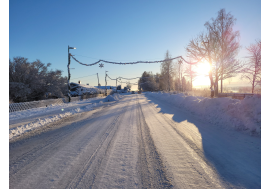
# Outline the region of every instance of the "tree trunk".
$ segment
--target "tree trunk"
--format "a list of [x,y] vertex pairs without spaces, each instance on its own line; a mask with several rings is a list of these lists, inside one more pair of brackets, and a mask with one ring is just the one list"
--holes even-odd
[[255,77],[253,77],[252,90],[252,95],[254,93],[254,89]]
[[218,79],[216,78],[214,89],[215,91],[215,97],[218,97]]

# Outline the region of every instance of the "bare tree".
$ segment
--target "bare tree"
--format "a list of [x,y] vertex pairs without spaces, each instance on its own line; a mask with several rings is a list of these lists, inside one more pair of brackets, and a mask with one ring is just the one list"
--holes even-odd
[[187,85],[185,77],[183,75],[182,79],[181,83],[182,81],[182,90],[184,93],[187,89]]
[[131,89],[132,86],[130,82],[127,82],[126,85],[127,89]]
[[184,70],[184,65],[182,60],[180,59],[174,64],[175,76],[175,89],[178,89],[176,90],[181,91],[182,89],[182,81],[181,83],[182,79]]
[[214,40],[216,44],[216,55],[215,59],[216,65],[216,72],[217,81],[221,80],[221,93],[223,88],[223,80],[227,78],[233,77],[241,70],[241,65],[239,61],[235,58],[239,51],[240,47],[239,43],[240,37],[240,31],[233,31],[233,27],[236,22],[236,18],[233,17],[230,13],[226,13],[225,9],[221,9],[218,13],[218,15],[215,19],[213,18],[210,20],[213,22],[206,22],[205,25],[210,35]]
[[215,95],[218,96],[218,81],[221,81],[221,93],[222,91],[222,83],[224,79],[230,78],[236,76],[240,71],[242,67],[241,62],[235,58],[240,48],[239,43],[239,39],[240,35],[239,31],[233,31],[233,26],[236,20],[229,12],[227,15],[225,9],[221,9],[218,13],[217,19],[212,18],[211,21],[213,22],[206,22],[205,26],[208,32],[199,34],[197,37],[191,40],[186,48],[187,53],[189,58],[198,61],[205,59],[209,64],[211,68],[209,73],[209,77],[211,85],[210,87],[211,91],[215,90]]
[[252,93],[254,93],[254,89],[257,85],[261,85],[261,41],[256,41],[256,43],[255,44],[251,44],[250,46],[245,49],[247,49],[250,56],[247,57],[249,61],[245,62],[241,77],[242,79],[246,79],[251,83],[252,87]]
[[192,83],[198,75],[196,71],[194,71],[194,65],[190,64],[186,67],[186,68],[184,72],[186,77],[187,75],[190,79],[190,85],[189,83],[190,87],[191,92],[193,87]]

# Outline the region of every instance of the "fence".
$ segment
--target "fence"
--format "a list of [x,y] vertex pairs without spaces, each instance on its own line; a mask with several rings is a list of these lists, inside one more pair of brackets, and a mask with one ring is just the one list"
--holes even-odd
[[230,97],[230,98],[242,100],[246,97],[251,97],[255,95],[257,96],[261,96],[260,94],[244,93],[218,93],[218,97]]
[[[9,112],[12,112],[24,110],[35,108],[44,107],[46,107],[50,105],[55,104],[56,105],[65,103],[69,102],[69,101],[68,97],[64,97],[66,98],[52,99],[44,100],[27,102],[15,103],[9,104]],[[71,97],[71,102],[78,101],[85,99],[97,97],[102,97],[105,95],[103,94],[91,94],[93,95],[87,94],[89,95],[84,95],[75,97]]]

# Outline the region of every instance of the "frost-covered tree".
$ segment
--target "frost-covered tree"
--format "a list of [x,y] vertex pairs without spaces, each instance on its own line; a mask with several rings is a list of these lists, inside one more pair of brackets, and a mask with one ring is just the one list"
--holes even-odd
[[182,81],[182,88],[183,92],[187,90],[187,85],[185,77],[183,77],[181,83]]
[[144,71],[141,78],[139,79],[138,84],[138,89],[141,90],[141,89],[145,91],[152,91],[157,90],[158,86],[155,81],[155,76],[151,73],[153,72],[148,72]]
[[174,66],[172,60],[170,60],[171,58],[171,54],[170,56],[168,49],[165,55],[165,58],[164,62],[161,63],[161,80],[164,85],[163,87],[164,89],[162,90],[167,90],[169,91],[173,89],[173,84],[174,70]]
[[250,46],[246,48],[250,56],[246,57],[248,58],[248,61],[244,63],[244,68],[243,68],[241,77],[242,79],[246,79],[251,83],[252,87],[251,92],[254,93],[254,89],[257,85],[261,85],[261,41],[256,41],[256,43],[255,44],[251,44]]
[[44,94],[50,93],[55,96],[59,97],[63,97],[63,96],[67,91],[67,87],[66,83],[68,78],[61,76],[61,70],[48,70],[48,68],[51,64],[50,63],[46,64],[46,65],[39,60],[30,63],[27,58],[21,57],[14,57],[13,61],[9,60],[9,94],[10,98],[15,102],[38,100],[42,99],[46,95]]
[[185,76],[188,76],[190,80],[190,84],[187,86],[189,86],[189,90],[193,91],[192,90],[193,86],[192,83],[198,75],[196,71],[194,71],[194,65],[188,64],[190,65],[186,66],[186,68],[184,72]]
[[131,86],[130,81],[129,83],[128,81],[126,85],[127,89],[131,89],[132,85]]
[[182,89],[182,79],[184,72],[184,68],[185,70],[183,62],[181,59],[179,60],[174,64],[175,76],[175,89],[179,91],[183,90]]
[[223,85],[222,86],[223,80],[236,76],[242,68],[240,61],[236,59],[236,57],[239,51],[240,47],[239,43],[240,39],[240,35],[239,31],[234,31],[233,27],[236,22],[236,20],[230,13],[226,13],[225,9],[221,9],[218,13],[218,15],[216,18],[212,18],[211,21],[204,23],[207,30],[207,33],[202,33],[195,38],[190,41],[186,49],[189,57],[194,60],[198,61],[202,60],[206,60],[210,64],[211,70],[209,76],[211,84],[210,88],[215,90],[215,95],[219,94],[218,93],[218,81],[221,81],[221,92]]

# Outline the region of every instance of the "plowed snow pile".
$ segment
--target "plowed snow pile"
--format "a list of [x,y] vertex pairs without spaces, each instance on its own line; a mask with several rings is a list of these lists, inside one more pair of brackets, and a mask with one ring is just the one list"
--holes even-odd
[[202,119],[219,126],[230,128],[234,128],[238,130],[242,130],[247,132],[251,134],[261,134],[261,100],[260,96],[256,95],[252,97],[248,97],[243,100],[234,99],[228,98],[209,98],[203,97],[187,96],[183,94],[156,93],[148,92],[145,94],[159,99],[165,101],[186,111],[188,111]]
[[108,95],[105,99],[104,101],[106,102],[111,101],[117,101],[121,99],[121,96],[117,93],[112,94],[114,95]]

